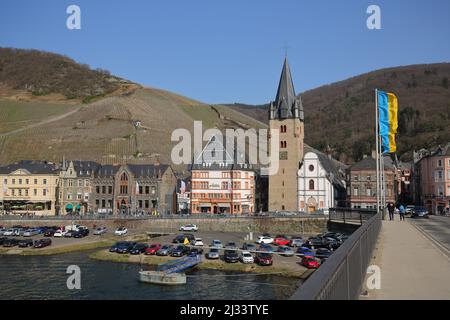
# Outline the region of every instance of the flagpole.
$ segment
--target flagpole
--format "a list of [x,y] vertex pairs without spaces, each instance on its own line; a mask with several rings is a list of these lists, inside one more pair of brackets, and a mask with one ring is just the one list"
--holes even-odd
[[375,137],[376,143],[376,186],[377,204],[376,202],[377,214],[378,214],[380,210],[380,184],[379,177],[380,179],[379,168],[379,127],[378,106],[378,89],[375,89],[375,123],[376,139]]

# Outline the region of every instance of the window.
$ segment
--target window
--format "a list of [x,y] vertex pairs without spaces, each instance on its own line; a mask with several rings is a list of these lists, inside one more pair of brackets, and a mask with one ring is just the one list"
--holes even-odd
[[149,200],[145,200],[145,208],[148,209],[149,207]]
[[358,196],[358,188],[354,188],[353,190],[353,194],[354,196]]
[[150,187],[149,186],[145,186],[145,193],[148,194],[150,193]]
[[25,196],[28,196],[29,194],[29,193],[28,189],[25,189]]
[[37,189],[35,189],[33,190],[34,196],[37,196]]
[[34,179],[34,183],[35,185],[38,184],[38,180],[36,179]]
[[15,189],[13,189],[11,190],[12,196],[15,196]]
[[139,209],[140,207],[142,210],[143,206],[143,202],[144,201],[140,200],[138,202]]
[[95,203],[98,208],[100,203],[99,199],[96,199]]
[[154,194],[155,194],[156,190],[156,187],[153,186],[151,190],[151,193]]
[[106,186],[102,186],[102,194],[105,194],[106,192]]
[[43,196],[46,196],[47,194],[47,190],[45,189],[43,189]]
[[18,189],[18,192],[19,196],[22,196],[22,189]]
[[314,171],[314,165],[309,165],[309,171],[312,171],[310,172]]
[[72,199],[72,195],[71,194],[67,194],[67,200],[71,200]]
[[442,160],[438,160],[438,161],[437,164],[438,162],[438,167],[442,167]]
[[77,200],[82,200],[82,194],[77,194]]
[[128,192],[128,186],[120,186],[120,194],[127,194]]
[[105,199],[102,199],[102,208],[105,208],[106,207],[106,203]]
[[29,183],[29,179],[26,179],[25,182],[28,186]]
[[15,184],[15,179],[12,179],[12,184]]
[[100,194],[100,186],[96,186],[96,193],[99,194]]
[[309,180],[309,190],[314,190],[315,189],[314,180]]
[[78,186],[81,187],[83,186],[83,181],[79,179],[78,182]]
[[120,180],[123,181],[128,181],[128,177],[126,173],[124,172],[121,176]]
[[366,195],[368,196],[372,196],[372,192],[371,188],[367,188],[366,191]]
[[108,186],[108,194],[112,194],[113,192],[113,187],[112,186]]
[[46,185],[47,183],[47,179],[43,179],[43,184]]

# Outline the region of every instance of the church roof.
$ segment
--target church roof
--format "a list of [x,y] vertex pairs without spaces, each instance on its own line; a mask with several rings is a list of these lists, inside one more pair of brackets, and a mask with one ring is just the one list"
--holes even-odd
[[296,96],[291,73],[288,61],[286,56],[284,63],[282,71],[279,82],[276,98],[276,100],[272,103],[271,108],[270,119],[278,118],[283,119],[297,117],[303,120],[303,109],[300,97]]

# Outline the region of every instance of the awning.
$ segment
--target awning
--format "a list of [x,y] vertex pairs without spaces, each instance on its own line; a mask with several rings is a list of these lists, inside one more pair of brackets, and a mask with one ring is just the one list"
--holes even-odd
[[79,211],[81,210],[81,206],[79,203],[76,207],[76,210]]
[[66,208],[66,211],[72,211],[73,210],[73,206],[70,202],[69,204],[67,204],[65,208]]
[[197,206],[202,207],[211,207],[211,204],[205,203],[201,203]]
[[219,203],[217,206],[220,208],[230,208],[230,204],[228,203]]

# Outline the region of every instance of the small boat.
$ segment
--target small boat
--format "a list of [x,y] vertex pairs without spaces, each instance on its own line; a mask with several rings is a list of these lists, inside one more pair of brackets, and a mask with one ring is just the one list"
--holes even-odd
[[175,285],[186,284],[186,277],[185,273],[167,273],[160,271],[139,271],[139,281],[146,283],[158,284],[163,285]]

